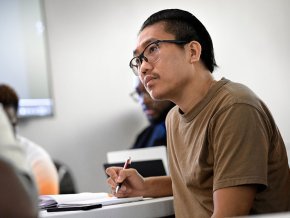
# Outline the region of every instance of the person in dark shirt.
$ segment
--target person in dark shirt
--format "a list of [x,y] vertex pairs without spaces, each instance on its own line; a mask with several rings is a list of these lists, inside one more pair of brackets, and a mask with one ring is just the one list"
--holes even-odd
[[150,147],[165,145],[167,145],[166,140],[166,133],[165,120],[166,116],[169,111],[174,105],[171,101],[161,101],[153,100],[148,93],[139,79],[136,83],[135,90],[131,95],[133,99],[137,102],[139,102],[150,124],[142,131],[138,135],[131,149]]

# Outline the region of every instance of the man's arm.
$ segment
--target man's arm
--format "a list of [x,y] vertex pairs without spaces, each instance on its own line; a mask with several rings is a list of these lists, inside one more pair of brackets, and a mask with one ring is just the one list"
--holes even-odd
[[214,205],[214,212],[212,216],[212,218],[217,218],[230,217],[235,216],[248,215],[252,207],[253,203],[256,193],[256,186],[254,185],[243,185],[241,186],[231,187],[219,189],[215,191],[213,195]]
[[157,177],[149,177],[145,179],[145,190],[147,190],[146,196],[145,194],[144,197],[158,197],[171,196],[173,195],[172,188],[172,184],[171,177],[169,176],[161,176]]

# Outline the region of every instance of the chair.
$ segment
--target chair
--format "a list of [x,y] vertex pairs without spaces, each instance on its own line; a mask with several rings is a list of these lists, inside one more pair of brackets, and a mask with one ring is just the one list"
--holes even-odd
[[67,165],[59,161],[55,160],[53,160],[54,163],[57,169],[59,180],[59,194],[73,194],[77,193],[74,180],[71,172]]
[[37,196],[35,187],[33,187],[32,182],[28,176],[17,171],[15,167],[10,164],[10,162],[0,157],[0,172],[1,176],[0,183],[0,217],[11,218],[19,217],[26,218],[36,218],[38,214],[38,210],[37,206],[36,201]]
[[287,153],[288,161],[289,167],[290,165],[290,142],[286,142],[285,145]]

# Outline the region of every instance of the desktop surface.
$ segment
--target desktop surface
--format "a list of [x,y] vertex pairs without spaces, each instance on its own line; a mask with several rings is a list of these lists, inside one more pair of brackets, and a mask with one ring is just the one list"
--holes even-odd
[[96,218],[100,217],[101,218],[107,217],[130,218],[139,218],[162,217],[168,217],[174,215],[173,202],[173,198],[171,195],[170,197],[154,198],[146,198],[142,201],[112,205],[86,211],[77,211],[57,212],[53,212],[41,211],[39,215],[40,218],[44,218],[48,217],[52,218]]
[[[102,206],[104,207],[85,211],[80,211],[58,212],[52,212],[40,211],[39,217],[42,218],[100,218],[112,217],[125,218],[147,218],[160,217],[158,218],[165,217],[174,217],[173,201],[173,197],[171,195],[170,197],[154,198],[146,198],[142,201],[133,202],[107,206]],[[283,218],[290,217],[290,212],[283,213],[265,214],[260,215],[244,216],[239,218]]]

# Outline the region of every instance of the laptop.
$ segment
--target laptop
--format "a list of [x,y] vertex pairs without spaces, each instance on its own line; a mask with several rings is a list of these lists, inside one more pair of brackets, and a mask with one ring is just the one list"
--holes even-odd
[[130,168],[135,168],[143,177],[156,176],[160,176],[169,175],[166,146],[158,146],[154,147],[146,148],[133,149],[117,151],[112,151],[107,153],[107,163],[103,164],[104,168],[105,169],[112,166],[118,166],[123,167],[125,160],[129,157],[131,157],[131,163]]
[[[137,170],[143,177],[158,176],[162,176],[166,175],[166,172],[163,163],[161,159],[156,159],[158,160],[137,161],[132,162],[129,168],[133,168]],[[123,167],[124,163],[123,162],[121,163],[107,163],[103,164],[104,168],[105,169],[112,166],[116,166]]]

